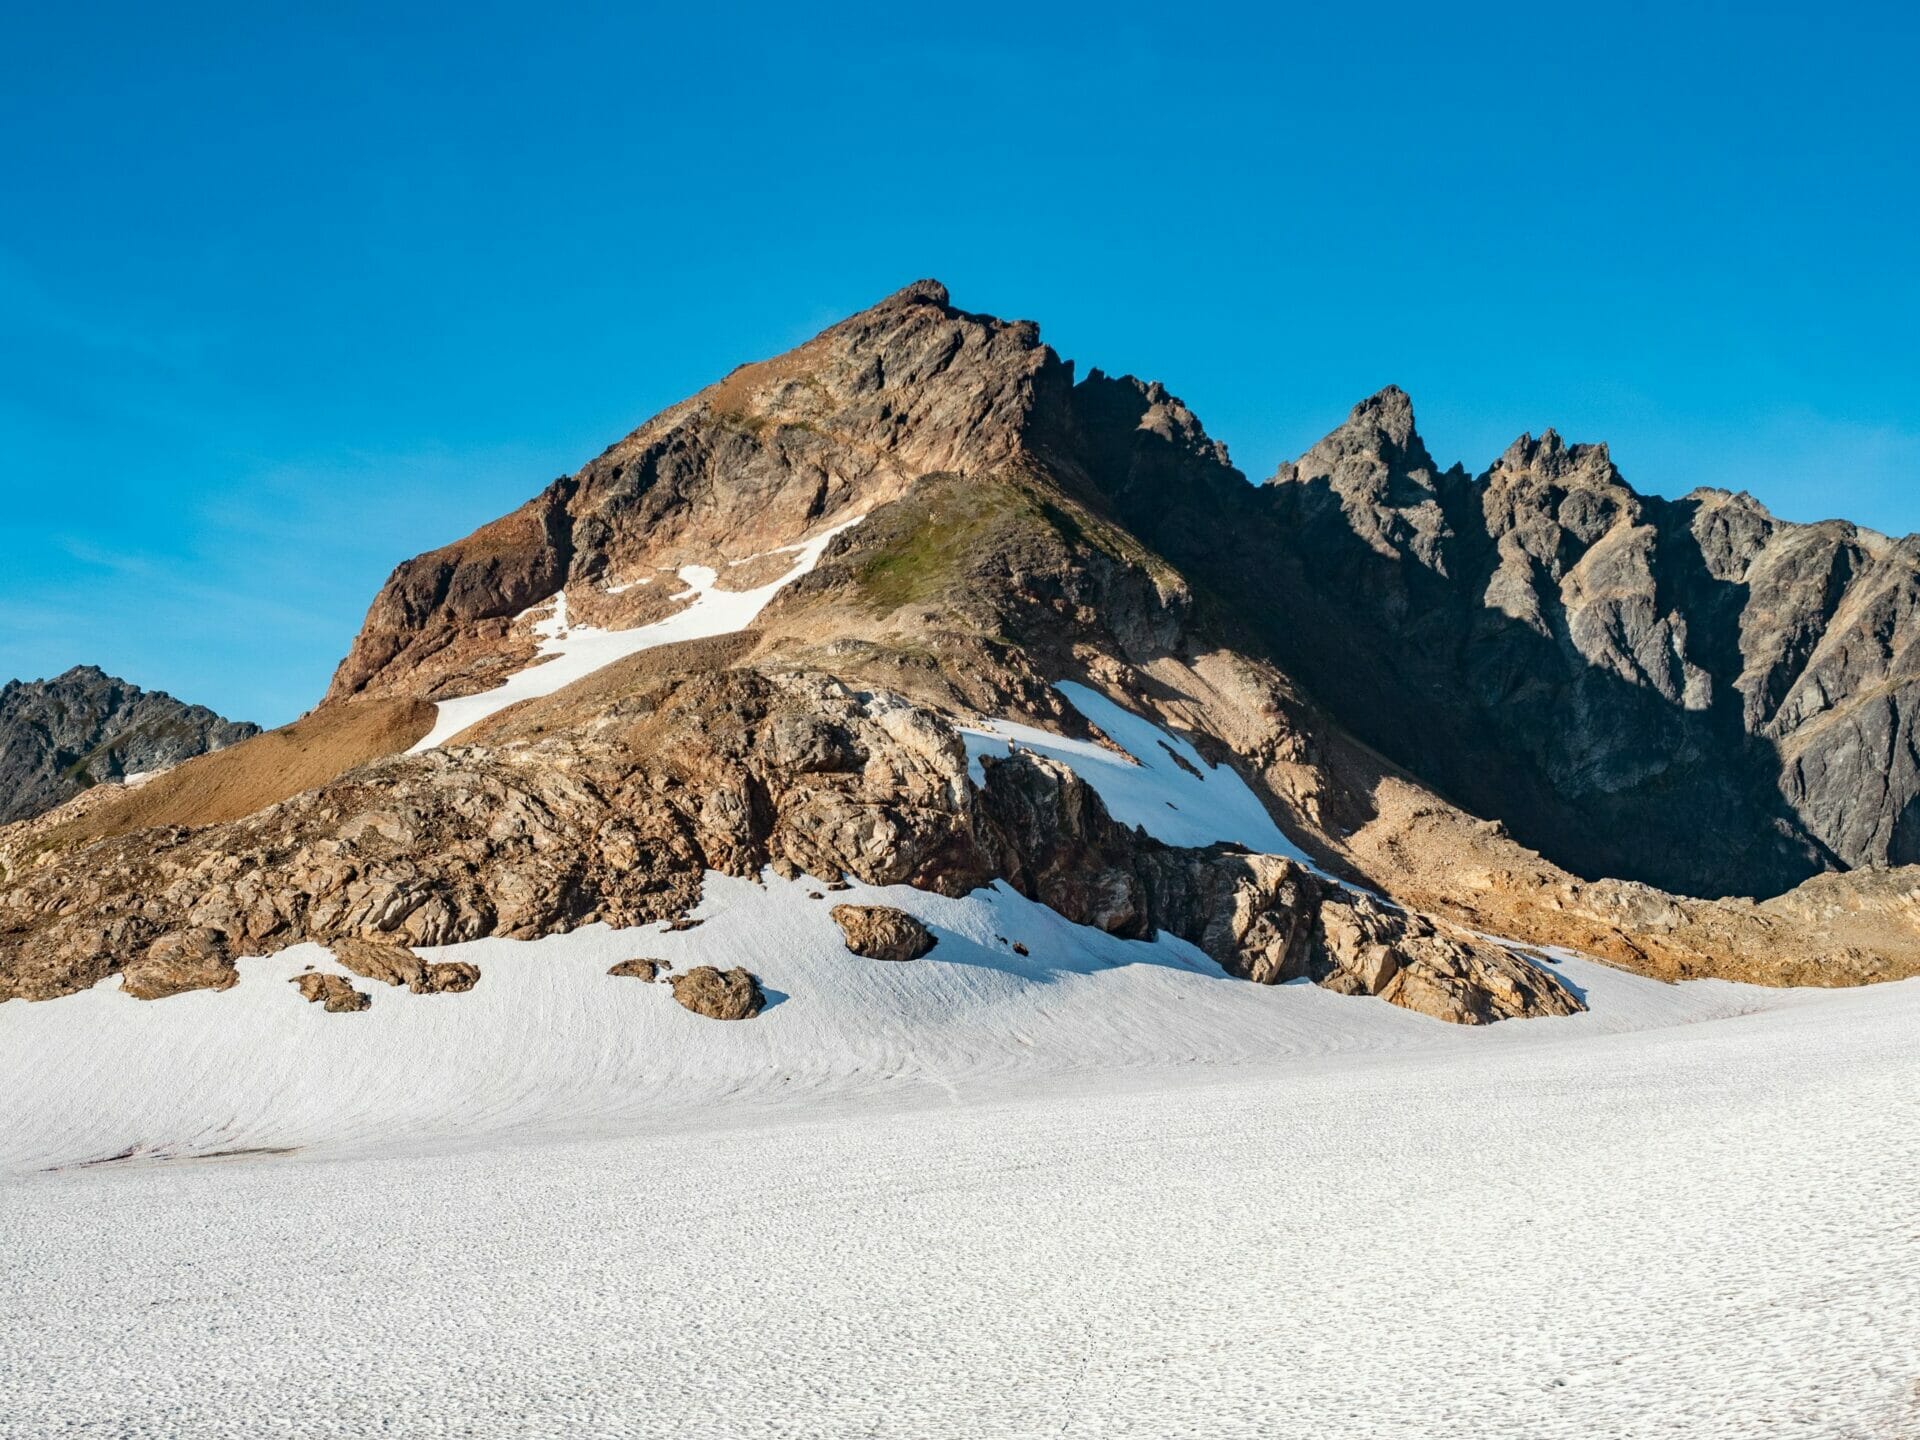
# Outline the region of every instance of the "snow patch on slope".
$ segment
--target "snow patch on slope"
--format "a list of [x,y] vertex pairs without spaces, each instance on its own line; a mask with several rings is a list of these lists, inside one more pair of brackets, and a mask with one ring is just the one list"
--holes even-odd
[[1098,793],[1111,815],[1122,824],[1141,827],[1152,837],[1172,846],[1200,848],[1217,842],[1235,843],[1257,853],[1283,856],[1319,873],[1319,867],[1281,831],[1257,796],[1231,766],[1211,766],[1189,742],[1168,732],[1083,685],[1059,680],[1053,687],[1127,753],[1123,755],[1093,742],[1073,739],[1015,721],[991,718],[978,727],[962,727],[972,778],[984,784],[981,756],[1023,749],[1063,762]]
[[796,554],[795,563],[783,576],[747,592],[717,590],[718,572],[710,566],[688,565],[677,572],[687,589],[671,598],[691,601],[685,608],[656,623],[615,631],[569,623],[565,590],[522,613],[525,618],[551,606],[551,613],[532,627],[540,639],[539,660],[491,691],[439,702],[434,727],[412,749],[414,753],[436,748],[476,723],[520,701],[549,695],[615,662],[656,646],[738,632],[748,627],[783,588],[813,570],[834,537],[865,519],[860,514],[809,540],[769,552]]
[[[1227,977],[1201,950],[1169,936],[1129,942],[1074,923],[998,884],[955,899],[900,886],[827,892],[815,881],[745,880],[711,873],[692,929],[590,927],[532,942],[490,939],[419,952],[479,964],[482,981],[466,995],[420,995],[356,979],[374,998],[366,1013],[328,1016],[287,982],[309,966],[344,975],[325,948],[310,944],[241,962],[238,986],[144,1003],[121,993],[115,980],[54,1002],[0,1004],[0,1171],[136,1156],[187,1156],[247,1149],[377,1144],[622,1125],[665,1104],[744,1103],[926,1085],[975,1093],[1013,1087],[1038,1074],[1239,1063],[1335,1053],[1503,1045],[1534,1037],[1670,1024],[1794,1002],[1793,994],[1708,982],[1675,988],[1575,959],[1555,967],[1588,993],[1587,1015],[1463,1030],[1369,998],[1342,997],[1308,984],[1264,987]],[[752,1022],[719,1023],[685,1012],[663,985],[607,976],[607,967],[629,957],[747,968],[760,977],[769,1007]],[[840,902],[896,904],[929,924],[939,943],[924,960],[894,965],[849,954],[829,911]]]

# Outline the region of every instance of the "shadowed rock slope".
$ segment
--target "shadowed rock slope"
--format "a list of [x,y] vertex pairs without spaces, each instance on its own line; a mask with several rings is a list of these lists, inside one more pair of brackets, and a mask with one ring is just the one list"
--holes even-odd
[[186,704],[163,692],[149,692],[91,666],[78,666],[51,680],[13,681],[0,688],[0,824],[26,819],[52,808],[93,785],[168,768],[190,758],[228,746],[258,733],[256,725],[227,721],[205,707]]
[[1821,872],[1905,865],[1920,857],[1920,766],[1912,733],[1919,669],[1920,539],[1892,540],[1841,521],[1802,525],[1779,521],[1749,496],[1705,489],[1672,501],[1633,492],[1601,446],[1567,445],[1554,433],[1520,439],[1481,477],[1436,464],[1416,431],[1409,397],[1392,387],[1357,405],[1346,423],[1258,488],[1216,458],[1178,404],[1094,374],[1078,393],[1114,423],[1088,432],[1114,442],[1134,415],[1141,431],[1087,469],[1088,484],[1123,524],[1231,610],[1245,633],[1350,732],[1467,810],[1503,821],[1518,838],[1586,878],[1626,877],[1694,896],[1775,895]]
[[1779,521],[1749,495],[1701,488],[1676,501],[1638,495],[1601,445],[1567,445],[1552,431],[1519,439],[1479,478],[1437,467],[1419,437],[1408,397],[1392,388],[1357,406],[1345,425],[1270,480],[1265,584],[1308,623],[1274,633],[1276,653],[1349,727],[1470,809],[1506,820],[1518,837],[1586,876],[1621,875],[1693,894],[1776,894],[1821,871],[1907,864],[1920,858],[1920,775],[1913,731],[1920,700],[1920,539],[1894,540],[1840,521],[1803,525]]
[[[1650,973],[1850,984],[1920,969],[1909,874],[1827,876],[1818,898],[1767,909],[1571,875],[1460,805],[1461,794],[1373,729],[1296,598],[1317,519],[1289,514],[1284,487],[1250,487],[1186,407],[1157,384],[1074,373],[1028,325],[965,313],[923,281],[777,359],[748,366],[655,418],[512,515],[394,571],[306,728],[301,790],[262,794],[251,813],[171,811],[89,824],[76,812],[0,831],[0,996],[55,997],[114,973],[194,974],[220,985],[237,959],[307,940],[429,944],[674,918],[696,901],[705,871],[804,873],[960,894],[998,878],[1076,921],[1125,937],[1178,934],[1256,983],[1302,978],[1464,1023],[1567,1012],[1579,1002],[1550,972],[1484,933],[1536,945],[1569,943]],[[1066,764],[1019,750],[970,765],[959,728],[996,717],[1111,746],[1054,682],[1074,680],[1191,742],[1206,762],[1242,779],[1317,867],[1225,842],[1185,849],[1115,821],[1100,793]],[[709,571],[722,591],[752,591],[789,573],[792,546],[838,527],[814,569],[785,585],[747,629],[657,645],[480,719],[439,749],[396,754],[427,731],[419,706],[483,692],[541,660],[558,626],[613,633],[683,614]],[[1753,855],[1800,854],[1786,832],[1752,839]],[[229,798],[244,789],[220,771],[199,788]]]

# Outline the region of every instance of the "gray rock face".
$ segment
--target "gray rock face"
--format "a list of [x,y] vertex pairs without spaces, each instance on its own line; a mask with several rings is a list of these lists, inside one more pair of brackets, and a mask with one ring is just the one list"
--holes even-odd
[[1920,771],[1912,738],[1920,600],[1920,540],[1894,541],[1842,522],[1782,523],[1748,495],[1700,489],[1676,501],[1638,495],[1601,445],[1567,445],[1552,431],[1519,439],[1479,478],[1436,468],[1419,439],[1405,394],[1390,389],[1357,406],[1346,424],[1268,483],[1273,592],[1295,623],[1267,628],[1286,664],[1357,733],[1472,810],[1506,820],[1518,838],[1580,873],[1638,879],[1695,895],[1775,894],[1824,869],[1911,863],[1920,857]]
[[162,692],[150,692],[84,665],[50,680],[8,682],[0,691],[0,824],[27,818],[52,808],[94,784],[167,767],[258,734],[255,724],[228,722],[204,707],[188,705]]
[[1390,387],[1356,406],[1345,424],[1258,489],[1245,484],[1187,418],[1137,382],[1095,375],[1073,392],[1082,433],[1092,438],[1085,479],[1131,530],[1229,608],[1233,643],[1268,655],[1354,733],[1465,810],[1504,821],[1518,840],[1581,875],[1622,877],[1697,896],[1775,895],[1824,870],[1908,864],[1920,858],[1920,763],[1912,733],[1920,698],[1920,537],[1894,541],[1840,521],[1803,526],[1778,520],[1748,495],[1700,489],[1677,501],[1639,495],[1625,482],[1604,445],[1567,445],[1555,432],[1521,438],[1481,476],[1437,466],[1417,433],[1409,397]]

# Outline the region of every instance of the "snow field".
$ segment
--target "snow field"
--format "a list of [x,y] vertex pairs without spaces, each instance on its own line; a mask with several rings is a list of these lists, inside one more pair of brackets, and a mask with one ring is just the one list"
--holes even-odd
[[[828,1030],[781,1023],[834,1003],[810,960],[768,976],[788,996],[758,1020],[729,1026],[684,1015],[656,985],[600,978],[651,1008],[605,998],[630,1024],[578,1033],[579,1053],[519,1055],[518,1044],[586,1011],[523,985],[502,955],[468,997],[379,997],[365,1016],[301,1015],[310,1036],[345,1036],[383,1011],[409,1020],[384,1040],[389,1076],[351,1075],[326,1042],[296,1048],[317,1093],[237,1139],[313,1136],[334,1086],[354,1125],[295,1155],[118,1163],[0,1180],[8,1269],[0,1330],[0,1435],[452,1435],[1294,1437],[1904,1437],[1920,1419],[1920,1249],[1910,1199],[1920,1186],[1912,1054],[1920,985],[1815,994],[1656,985],[1589,967],[1594,1013],[1468,1032],[1302,987],[1266,991],[1156,964],[1027,979],[1035,1055],[1063,1039],[1065,1015],[1123,1014],[1102,1040],[1120,1063],[1090,1069],[1010,1065],[1007,1035],[974,1069],[952,1063],[982,1035],[937,950],[924,961],[871,968],[884,1032],[937,994],[954,1024],[891,1057],[804,1055]],[[1257,1003],[1237,1037],[1198,1056],[1123,1048],[1153,1005],[1196,1046],[1227,1010],[1194,998],[1200,985]],[[451,1048],[396,1063],[490,987],[553,1007],[509,1026],[510,1006]],[[224,1113],[231,1048],[180,1065],[207,1116]],[[451,1064],[474,1110],[422,1109],[409,1094]],[[578,1076],[531,1127],[520,1074]],[[687,939],[766,911],[741,890]],[[712,1082],[730,1053],[739,1089],[696,1099],[685,1071]],[[579,1108],[628,1083],[645,1087],[618,1115]],[[180,1000],[149,1005],[101,994],[156,1028]],[[812,1060],[812,1084],[779,1084],[777,1071]],[[712,1044],[672,1046],[667,1020]]]
[[[368,983],[369,1012],[327,1016],[287,982],[304,968],[339,969],[317,945],[242,961],[235,989],[139,1003],[109,982],[54,1003],[0,1005],[0,1436],[411,1436],[1344,1437],[1439,1440],[1667,1437],[1907,1440],[1920,1434],[1919,981],[1834,993],[1656,983],[1560,951],[1549,963],[1591,1006],[1577,1016],[1460,1029],[1366,998],[1234,981],[1183,941],[1117,941],[995,886],[967,896],[709,874],[695,929],[607,929],[422,951],[482,967],[474,992],[430,997]],[[975,758],[1011,741],[1067,759],[1123,820],[1180,845],[1229,839],[1269,853],[1295,853],[1238,776],[1080,686],[1060,688],[1138,760],[1001,721],[967,741]],[[638,956],[753,970],[770,1003],[754,1021],[717,1023],[681,1010],[666,987],[604,973]],[[940,943],[923,960],[893,965],[848,954],[828,912],[840,902],[897,904],[930,924]]]
[[[999,884],[955,900],[899,886],[828,892],[815,881],[708,876],[693,930],[589,928],[537,941],[484,940],[419,952],[479,964],[483,980],[467,995],[420,995],[355,979],[374,999],[370,1011],[335,1017],[302,1000],[289,979],[308,966],[345,974],[319,946],[242,960],[236,987],[142,1003],[120,993],[117,979],[52,1003],[0,1005],[0,1093],[9,1099],[0,1135],[0,1171],[74,1165],[123,1154],[192,1155],[239,1149],[377,1144],[388,1134],[456,1140],[599,1125],[617,1130],[662,1104],[762,1103],[815,1094],[930,1088],[940,1094],[1022,1085],[1037,1074],[1189,1065],[1222,1066],[1287,1056],[1523,1043],[1549,1031],[1673,1023],[1802,1001],[1798,994],[1711,983],[1674,988],[1574,959],[1555,969],[1588,992],[1594,1011],[1566,1020],[1514,1022],[1475,1035],[1370,998],[1340,997],[1307,984],[1265,988],[1229,978],[1199,950],[1172,937],[1128,942],[1068,921]],[[753,1022],[715,1023],[682,1010],[662,985],[605,975],[609,965],[634,956],[753,970],[770,1003]],[[896,904],[928,922],[940,943],[925,959],[898,966],[850,955],[829,910],[839,902]]]

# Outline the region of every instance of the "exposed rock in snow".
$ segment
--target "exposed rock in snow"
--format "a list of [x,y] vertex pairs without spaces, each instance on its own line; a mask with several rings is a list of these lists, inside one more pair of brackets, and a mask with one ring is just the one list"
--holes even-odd
[[[422,962],[473,964],[485,978],[471,993],[447,997],[383,987],[370,1013],[349,1028],[316,1023],[287,982],[346,994],[353,976],[328,949],[310,943],[238,962],[239,983],[225,992],[186,993],[152,1005],[128,998],[112,980],[52,1004],[0,1004],[0,1093],[13,1097],[0,1136],[0,1170],[77,1163],[131,1149],[174,1155],[237,1147],[353,1147],[375,1136],[472,1140],[575,1126],[596,1115],[617,1130],[664,1096],[689,1105],[753,1093],[836,1091],[875,1076],[1048,1074],[1316,1055],[1358,1049],[1472,1045],[1502,1033],[1595,1034],[1813,1002],[1817,992],[1771,991],[1708,982],[1673,987],[1571,957],[1545,966],[1595,1001],[1596,1012],[1486,1029],[1463,1027],[1305,984],[1249,985],[1230,976],[1200,948],[1167,934],[1131,940],[1078,924],[1001,883],[961,897],[848,881],[845,903],[898,909],[925,925],[940,943],[913,965],[878,964],[850,954],[827,901],[768,872],[754,879],[707,873],[692,929],[591,926],[529,942],[493,938],[421,950]],[[698,966],[753,975],[770,1003],[750,1027],[678,1025],[655,987],[610,982],[608,968],[639,953],[684,972]]]
[[722,972],[710,966],[697,966],[692,969],[672,977],[670,982],[673,999],[686,1009],[708,1018],[723,1020],[744,1020],[759,1014],[765,1002],[756,977],[741,967]]
[[[587,928],[533,942],[484,939],[421,957],[484,967],[488,983],[450,1001],[395,987],[348,1024],[315,1014],[293,993],[364,1010],[333,956],[313,945],[240,961],[237,986],[140,1005],[107,983],[52,1005],[0,1005],[0,1212],[8,1216],[10,1304],[0,1307],[0,1412],[32,1434],[73,1425],[141,1432],[620,1429],[645,1375],[646,1416],[663,1434],[778,1430],[809,1386],[831,1386],[833,1429],[936,1437],[1081,1429],[1136,1436],[1285,1434],[1288,1416],[1338,1416],[1345,1433],[1466,1440],[1627,1432],[1739,1435],[1791,1414],[1798,1435],[1901,1433],[1920,1356],[1919,1253],[1903,1202],[1913,1185],[1911,1051],[1920,987],[1807,992],[1702,982],[1670,986],[1567,955],[1548,966],[1589,1000],[1586,1013],[1478,1030],[1299,984],[1236,984],[1193,945],[1081,928],[1003,885],[962,898],[849,882],[849,903],[899,908],[940,936],[938,948],[911,966],[856,960],[809,881],[708,875],[694,928]],[[651,987],[608,984],[607,967],[643,947],[678,966],[757,974],[767,1004],[751,1025],[702,1024]],[[744,1350],[718,1389],[682,1358],[689,1333],[725,1332]],[[223,1336],[221,1385],[179,1375],[177,1355],[207,1332]],[[305,1383],[307,1358],[383,1354],[345,1389]],[[1222,1328],[1279,1327],[1306,1347],[1221,1347]],[[950,1342],[930,1348],[885,1343],[933,1314]],[[565,1376],[564,1387],[502,1393],[503,1374]],[[445,1355],[485,1349],[487,1366],[447,1366]],[[1006,1386],[1009,1352],[1034,1386]],[[1143,1351],[1139,1314],[1164,1317]]]
[[369,994],[356,990],[345,977],[317,972],[310,972],[291,977],[302,997],[310,1003],[320,1003],[327,1013],[353,1013],[368,1010],[372,1004]]
[[645,982],[652,983],[657,979],[661,968],[660,962],[650,959],[633,958],[618,962],[610,967],[606,973],[610,976],[639,979]]
[[[662,677],[614,706],[626,737],[619,745],[566,743],[567,764],[554,764],[545,748],[475,747],[389,758],[229,827],[205,827],[152,854],[138,838],[125,842],[129,871],[97,873],[84,901],[56,870],[29,876],[13,895],[41,895],[61,916],[26,936],[17,994],[61,994],[107,974],[148,935],[200,925],[219,931],[230,953],[260,953],[308,940],[359,947],[385,936],[361,973],[412,975],[405,949],[500,934],[530,937],[600,919],[626,925],[681,916],[700,892],[703,870],[749,873],[779,861],[784,871],[966,895],[999,874],[1076,922],[1143,939],[1162,929],[1199,943],[1230,972],[1263,982],[1337,977],[1316,916],[1341,887],[1285,857],[1167,846],[1108,817],[1099,795],[1070,768],[1031,751],[975,759],[985,787],[969,788],[965,748],[942,717],[887,693],[857,694],[822,676],[734,672]],[[1497,946],[1448,935],[1406,913],[1382,910],[1369,925],[1375,944],[1405,936],[1401,964],[1432,976],[1431,987],[1404,978],[1376,993],[1473,1022],[1553,1012],[1574,1003],[1549,976],[1519,987],[1505,975],[1517,962]],[[1244,785],[1224,767],[1199,783]],[[236,869],[235,852],[260,858]]]
[[912,961],[929,952],[937,942],[925,926],[904,911],[884,906],[856,906],[843,904],[832,907],[831,915],[845,937],[847,948],[856,954],[875,959],[898,962]]
[[205,926],[167,933],[146,947],[141,956],[122,971],[122,990],[138,999],[154,1000],[198,989],[225,989],[236,983],[238,978],[224,933]]
[[405,947],[358,937],[346,937],[332,942],[334,959],[353,974],[391,986],[404,986],[414,994],[461,993],[473,989],[480,979],[479,969],[466,961],[424,962]]
[[1133,714],[1082,684],[1057,680],[1054,687],[1124,752],[1092,742],[1076,740],[1018,722],[993,718],[976,727],[964,727],[973,776],[981,779],[980,756],[1022,749],[1062,761],[1098,792],[1109,813],[1123,825],[1136,825],[1170,846],[1201,847],[1225,841],[1256,853],[1280,855],[1309,868],[1318,868],[1280,829],[1242,777],[1229,766],[1210,766],[1190,743]]

